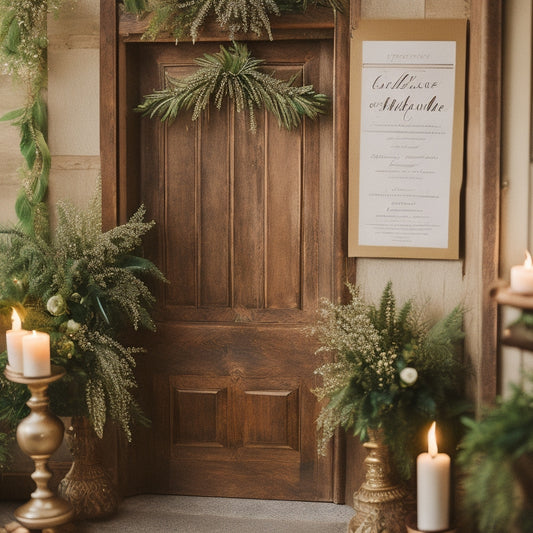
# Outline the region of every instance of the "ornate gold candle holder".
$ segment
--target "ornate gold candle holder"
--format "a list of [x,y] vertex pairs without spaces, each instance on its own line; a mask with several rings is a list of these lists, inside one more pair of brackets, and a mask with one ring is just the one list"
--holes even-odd
[[58,380],[65,374],[65,370],[57,366],[52,366],[50,376],[30,378],[12,371],[10,367],[6,367],[5,375],[10,381],[27,385],[31,393],[31,397],[27,403],[31,413],[18,425],[16,434],[18,443],[22,451],[31,457],[35,465],[35,470],[31,476],[36,484],[36,489],[31,495],[31,500],[15,510],[14,514],[17,520],[28,529],[39,529],[52,527],[67,523],[73,517],[73,511],[71,506],[68,502],[54,494],[48,487],[48,483],[52,475],[48,468],[47,464],[50,457],[59,447],[63,439],[64,426],[60,419],[49,411],[49,399],[47,393],[49,384]]

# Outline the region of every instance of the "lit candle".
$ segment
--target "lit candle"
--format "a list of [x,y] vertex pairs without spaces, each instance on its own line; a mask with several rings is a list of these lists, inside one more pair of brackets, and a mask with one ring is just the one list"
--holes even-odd
[[29,335],[22,338],[23,352],[23,375],[27,377],[42,377],[51,375],[50,354],[50,338],[47,333],[34,331]]
[[15,309],[13,307],[12,318],[12,329],[6,331],[6,343],[8,355],[8,364],[13,372],[22,374],[23,370],[23,363],[22,340],[24,336],[29,334],[30,332],[21,328],[21,320]]
[[417,459],[417,524],[418,530],[426,532],[447,530],[449,526],[450,470],[450,457],[446,454],[438,452],[435,431],[435,421],[428,432],[428,453],[421,453]]
[[526,258],[523,265],[516,265],[511,267],[510,278],[510,287],[513,292],[524,294],[533,294],[533,268],[531,254],[526,250]]

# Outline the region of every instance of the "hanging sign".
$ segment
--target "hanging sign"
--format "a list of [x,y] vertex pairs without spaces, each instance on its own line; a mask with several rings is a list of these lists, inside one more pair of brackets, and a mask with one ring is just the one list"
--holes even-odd
[[466,34],[466,20],[424,20],[360,20],[353,34],[351,46],[350,109],[349,256],[448,259],[457,259],[459,255],[460,194],[463,174],[463,158]]

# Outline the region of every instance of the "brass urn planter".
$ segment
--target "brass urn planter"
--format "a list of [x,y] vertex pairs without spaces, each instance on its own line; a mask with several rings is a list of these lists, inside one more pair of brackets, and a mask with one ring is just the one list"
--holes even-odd
[[71,503],[76,519],[94,519],[107,517],[117,512],[119,501],[118,493],[110,475],[101,462],[97,450],[98,438],[88,419],[84,417],[72,417],[71,426],[67,428],[65,437],[73,458],[73,462],[69,471],[59,484],[58,491],[61,496]]
[[381,432],[371,432],[369,441],[362,445],[368,450],[368,454],[364,461],[365,469],[365,479],[360,488],[354,495],[354,508],[356,513],[349,523],[348,533],[406,533],[406,517],[414,508],[414,500],[405,487],[401,484],[395,481],[389,466],[389,448],[384,444]]

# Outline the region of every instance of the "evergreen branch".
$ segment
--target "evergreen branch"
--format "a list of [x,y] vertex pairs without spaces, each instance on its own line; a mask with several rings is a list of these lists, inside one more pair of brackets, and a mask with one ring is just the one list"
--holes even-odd
[[254,132],[256,128],[255,110],[264,108],[276,117],[279,126],[290,130],[300,125],[303,116],[314,120],[324,111],[327,100],[326,95],[316,93],[311,85],[296,87],[292,85],[294,78],[287,81],[280,80],[259,70],[262,60],[253,58],[245,44],[234,43],[228,50],[221,44],[219,53],[207,54],[195,61],[200,68],[193,74],[183,79],[167,77],[168,87],[146,96],[136,110],[151,118],[158,117],[163,121],[172,122],[180,112],[193,108],[192,120],[196,120],[200,114],[207,109],[212,100],[218,110],[225,99],[230,99],[236,113],[246,108],[249,112],[250,128]]

